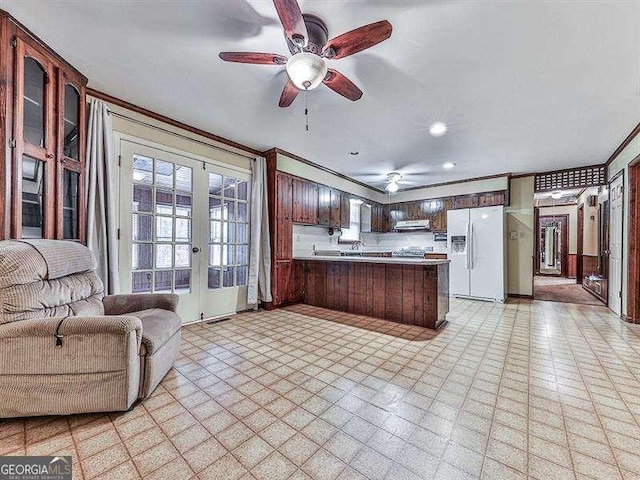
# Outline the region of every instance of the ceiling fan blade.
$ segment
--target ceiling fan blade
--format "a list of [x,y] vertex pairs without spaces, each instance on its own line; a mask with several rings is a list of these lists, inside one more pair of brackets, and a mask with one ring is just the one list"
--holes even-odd
[[288,59],[285,56],[277,54],[246,52],[222,52],[218,55],[222,60],[232,62],[254,64],[277,65],[285,65]]
[[307,44],[308,38],[308,32],[299,6],[296,0],[273,0],[276,9],[281,22],[284,28],[287,38],[295,45],[301,47]]
[[348,32],[329,40],[323,48],[322,55],[330,58],[339,59],[351,55],[369,48],[389,38],[392,32],[392,25],[386,20],[385,20],[363,26]]
[[298,88],[289,80],[288,81],[284,88],[280,98],[279,105],[280,107],[285,108],[290,106],[297,96],[299,92]]
[[328,69],[327,75],[323,81],[324,84],[339,94],[350,100],[354,101],[358,100],[362,97],[363,93],[352,81],[334,69]]

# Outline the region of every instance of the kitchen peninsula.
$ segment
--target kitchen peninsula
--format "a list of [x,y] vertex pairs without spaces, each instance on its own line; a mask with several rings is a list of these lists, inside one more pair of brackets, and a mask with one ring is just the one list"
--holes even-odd
[[411,258],[346,256],[328,256],[311,255],[294,257],[294,261],[303,263],[304,295],[303,303],[325,308],[390,320],[399,323],[421,326],[432,329],[437,329],[444,323],[446,314],[449,310],[449,261]]

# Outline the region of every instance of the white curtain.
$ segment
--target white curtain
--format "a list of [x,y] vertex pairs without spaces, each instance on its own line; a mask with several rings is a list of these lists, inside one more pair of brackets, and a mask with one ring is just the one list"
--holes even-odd
[[251,163],[252,167],[251,215],[250,262],[249,269],[247,303],[251,305],[257,305],[259,301],[272,302],[271,291],[271,252],[269,228],[267,185],[267,175],[266,158],[258,157]]
[[104,282],[105,293],[110,294],[119,293],[117,230],[117,205],[116,200],[117,170],[113,153],[113,135],[111,118],[106,104],[102,100],[91,99],[89,112],[86,168],[87,228],[87,245],[97,258],[97,273]]

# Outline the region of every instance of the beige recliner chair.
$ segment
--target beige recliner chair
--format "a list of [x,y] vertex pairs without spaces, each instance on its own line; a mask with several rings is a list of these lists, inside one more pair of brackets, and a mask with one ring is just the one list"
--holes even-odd
[[181,318],[175,313],[179,297],[172,294],[141,294],[104,296],[102,282],[94,272],[96,264],[92,253],[80,243],[53,240],[0,241],[0,418],[128,410],[137,399],[150,395],[173,365],[179,351]]

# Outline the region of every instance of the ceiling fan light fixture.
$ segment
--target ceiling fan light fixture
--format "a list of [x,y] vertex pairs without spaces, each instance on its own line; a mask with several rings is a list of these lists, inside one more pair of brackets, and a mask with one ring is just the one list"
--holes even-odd
[[447,130],[447,126],[444,122],[438,121],[432,124],[429,129],[430,133],[433,137],[440,137],[446,134]]
[[321,57],[315,54],[307,52],[300,52],[290,57],[286,64],[286,71],[293,84],[300,90],[312,90],[319,86],[326,76],[328,70],[325,60]]
[[395,193],[398,191],[399,187],[398,183],[402,176],[400,173],[396,172],[392,172],[387,175],[388,184],[387,184],[386,188],[385,188],[387,192],[391,193]]

